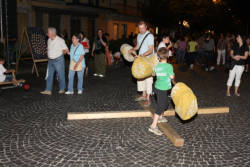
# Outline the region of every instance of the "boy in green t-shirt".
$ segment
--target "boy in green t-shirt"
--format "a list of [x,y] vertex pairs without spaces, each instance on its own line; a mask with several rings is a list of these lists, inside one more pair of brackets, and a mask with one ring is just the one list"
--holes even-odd
[[174,74],[172,65],[167,63],[168,53],[169,53],[167,49],[165,48],[160,48],[157,53],[160,60],[159,64],[154,68],[154,71],[157,79],[155,83],[155,91],[157,98],[157,108],[155,113],[154,116],[152,125],[149,127],[149,131],[155,134],[156,135],[160,135],[164,134],[158,129],[157,124],[160,117],[161,119],[163,112],[167,109],[168,109],[169,102],[168,95],[168,90],[172,89],[171,80],[174,79]]

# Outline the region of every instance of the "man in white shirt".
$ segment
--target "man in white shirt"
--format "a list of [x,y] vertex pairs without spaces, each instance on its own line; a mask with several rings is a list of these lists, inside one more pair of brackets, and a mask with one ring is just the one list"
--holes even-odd
[[64,39],[63,39],[56,35],[56,29],[52,27],[50,28],[48,28],[48,38],[49,36],[48,43],[48,59],[49,57],[48,64],[48,76],[46,82],[46,87],[45,91],[41,92],[41,94],[51,95],[52,93],[54,76],[55,72],[57,73],[59,82],[59,94],[63,94],[65,91],[66,84],[65,83],[65,69],[64,58],[64,54],[67,54],[69,51],[67,46],[65,43]]
[[[147,26],[145,22],[144,21],[140,21],[138,25],[139,29],[139,33],[137,37],[137,45],[128,52],[133,53],[131,52],[135,51],[139,50],[139,57],[145,56],[144,57],[150,56],[153,54],[154,50],[154,36],[147,30]],[[146,78],[143,80],[138,80],[137,83],[137,88],[139,92],[143,92],[141,97],[137,98],[136,101],[145,101],[144,106],[148,106],[151,104],[150,100],[150,96],[152,93],[153,76]],[[146,37],[144,41],[143,42],[144,37]],[[142,46],[141,47],[141,48],[138,47]]]

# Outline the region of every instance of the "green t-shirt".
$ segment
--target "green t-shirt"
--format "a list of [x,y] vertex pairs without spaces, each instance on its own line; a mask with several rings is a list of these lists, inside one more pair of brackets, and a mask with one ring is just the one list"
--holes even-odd
[[154,69],[155,74],[157,78],[155,85],[155,89],[156,88],[160,90],[170,90],[172,88],[170,76],[174,75],[173,68],[174,67],[170,64],[166,63],[159,63]]

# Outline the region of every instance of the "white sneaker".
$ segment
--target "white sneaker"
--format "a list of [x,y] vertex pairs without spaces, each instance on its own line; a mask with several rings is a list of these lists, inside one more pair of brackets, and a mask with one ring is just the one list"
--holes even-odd
[[213,66],[212,66],[210,67],[210,71],[212,71],[216,68]]
[[169,121],[164,117],[163,116],[158,119],[158,123],[167,123]]
[[93,76],[97,76],[99,75],[95,73],[94,75],[93,73]]
[[208,68],[205,68],[205,71],[208,71]]
[[105,76],[101,74],[98,76],[102,78]]
[[78,94],[81,95],[82,93],[81,89],[80,91],[79,89]]
[[160,128],[157,127],[153,128],[151,125],[148,130],[156,135],[160,136],[164,134],[158,129]]
[[73,95],[74,93],[75,92],[68,91],[64,93],[67,95]]

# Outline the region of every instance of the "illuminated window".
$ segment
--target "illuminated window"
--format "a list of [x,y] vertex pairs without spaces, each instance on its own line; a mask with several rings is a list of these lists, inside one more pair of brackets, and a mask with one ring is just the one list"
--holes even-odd
[[114,23],[113,26],[113,35],[114,39],[118,39],[119,37],[119,25],[116,23]]

